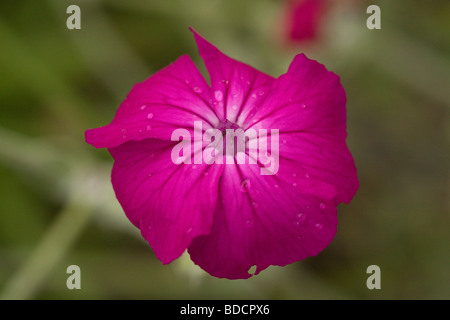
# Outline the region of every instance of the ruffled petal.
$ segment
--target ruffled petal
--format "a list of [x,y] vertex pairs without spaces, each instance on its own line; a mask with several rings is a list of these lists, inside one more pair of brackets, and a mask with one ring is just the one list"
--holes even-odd
[[264,128],[279,129],[280,157],[297,163],[310,178],[334,185],[337,191],[335,203],[343,202],[348,203],[354,196],[359,186],[354,160],[346,145],[346,99],[345,92],[337,75],[329,71],[321,64],[301,54],[295,57],[287,73],[278,78],[274,83],[270,91],[270,95],[262,106],[251,116],[253,124],[248,127],[257,130]]
[[211,83],[212,105],[218,117],[222,121],[227,120],[242,126],[244,120],[252,110],[262,103],[265,98],[267,91],[273,82],[274,78],[257,70],[249,65],[233,59],[227,56],[193,30],[191,29],[194,34],[198,47],[200,55],[204,61],[210,77]]
[[98,148],[106,147],[112,148],[128,141],[138,141],[150,138],[155,138],[170,141],[172,132],[178,128],[185,128],[193,135],[194,121],[203,121],[205,130],[218,125],[218,119],[210,105],[211,93],[208,85],[189,56],[184,55],[167,67],[156,73],[143,82],[135,85],[125,100],[120,106],[113,120],[109,125],[99,128],[87,130],[85,134],[86,142]]
[[[169,263],[180,256],[190,244],[193,238],[210,232],[213,216],[218,194],[218,183],[223,167],[203,164],[198,165],[181,163],[177,165],[170,159],[176,143],[150,139],[137,142],[131,141],[109,150],[115,160],[112,175],[112,183],[117,197],[130,221],[141,230],[142,235],[149,243],[158,258],[164,263]],[[200,150],[193,150],[193,153]]]
[[[226,166],[221,179],[219,189],[220,194],[210,234],[195,238],[188,250],[193,261],[207,272],[216,277],[234,279],[244,279],[252,276],[248,272],[252,266],[256,266],[256,275],[270,265],[283,266],[317,254],[330,244],[335,234],[337,222],[336,209],[331,200],[336,191],[333,186],[301,176],[297,166],[281,161],[279,174],[261,176],[259,166],[244,165]],[[292,176],[293,171],[298,172],[298,176]]]

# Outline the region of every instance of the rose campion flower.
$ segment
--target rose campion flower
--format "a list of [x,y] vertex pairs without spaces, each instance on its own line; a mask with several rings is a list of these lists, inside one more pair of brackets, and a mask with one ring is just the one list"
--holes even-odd
[[317,36],[318,30],[324,13],[326,0],[292,0],[288,3],[286,12],[287,16],[287,30],[288,36],[291,41],[299,42],[303,41],[314,40]]
[[[295,57],[286,73],[276,79],[227,56],[191,29],[210,77],[210,85],[203,77],[188,55],[183,55],[170,65],[134,86],[119,108],[112,122],[106,126],[85,131],[86,141],[97,148],[107,148],[115,160],[112,172],[112,182],[117,198],[129,219],[141,232],[164,265],[176,259],[187,249],[193,262],[212,275],[220,278],[239,279],[250,277],[249,269],[255,265],[257,274],[271,265],[283,266],[316,255],[329,245],[336,233],[337,221],[337,205],[342,202],[349,203],[358,188],[358,183],[354,161],[346,145],[346,96],[338,77],[323,66],[301,54]],[[201,157],[212,143],[220,144],[207,136],[207,132],[220,132],[215,138],[227,137],[231,131],[239,129],[246,133],[252,130],[257,133],[257,137],[245,137],[245,148],[236,154],[227,148],[211,163]],[[252,153],[254,147],[265,152]],[[172,161],[174,154],[179,161]]]

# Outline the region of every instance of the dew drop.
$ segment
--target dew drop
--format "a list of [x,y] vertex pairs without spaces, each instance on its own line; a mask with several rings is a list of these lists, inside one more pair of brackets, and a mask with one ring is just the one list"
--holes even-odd
[[301,107],[303,109],[307,108],[306,107],[306,105],[305,104],[301,104],[300,108]]
[[253,207],[257,207],[257,203],[254,201],[253,200],[252,205]]
[[316,222],[315,227],[317,230],[322,230],[323,229],[323,225],[319,223],[317,223]]
[[186,232],[189,233],[191,232],[193,228],[189,228],[189,230],[188,228]]
[[285,144],[286,144],[287,141],[285,139],[282,141],[284,145]]
[[188,84],[191,82],[189,80],[185,80],[185,83]]
[[320,203],[319,207],[321,208],[319,209],[323,209],[322,210],[326,208],[326,204],[324,203]]
[[246,221],[246,224],[250,224],[251,222],[250,218],[249,220],[248,218]]
[[148,107],[146,105],[142,105],[140,108],[140,110],[144,110]]
[[230,84],[229,83],[229,81],[224,79],[223,81],[222,79],[222,83],[224,83],[226,85]]
[[293,183],[293,187],[297,187],[297,183]]
[[306,219],[306,215],[303,213],[299,213],[298,215],[297,213],[298,222],[303,223]]
[[295,173],[293,173],[292,176],[295,177],[298,175]]
[[250,187],[251,186],[250,181],[249,179],[245,179],[241,182],[241,186],[240,191],[243,192],[248,192],[248,190]]
[[251,98],[252,97],[254,99],[258,98],[257,97],[257,95],[256,94],[252,94]]
[[150,131],[151,130],[151,126],[149,124],[146,128],[147,131]]
[[257,93],[261,96],[264,95],[264,91],[262,90],[261,90]]
[[126,129],[122,129],[121,131],[122,133],[126,133],[128,131]]
[[151,172],[148,176],[148,177],[152,177],[153,175]]
[[219,101],[221,101],[223,98],[223,94],[220,90],[216,90],[218,91],[215,91],[214,95],[216,100]]
[[147,118],[148,119],[152,119],[154,115],[152,114],[154,113],[148,113]]
[[276,188],[280,187],[276,184],[273,186]]
[[193,91],[194,89],[194,92],[201,93],[202,91],[202,89],[198,87],[194,87]]
[[307,173],[306,172],[305,177],[309,179],[310,177],[309,173]]

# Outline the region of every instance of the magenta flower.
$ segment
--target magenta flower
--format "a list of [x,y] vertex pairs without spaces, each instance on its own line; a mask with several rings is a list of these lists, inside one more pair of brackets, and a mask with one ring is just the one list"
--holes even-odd
[[[187,249],[193,261],[213,276],[234,279],[250,277],[249,268],[256,266],[256,274],[272,265],[283,266],[316,255],[330,244],[336,232],[337,220],[336,206],[342,202],[349,203],[358,188],[358,183],[354,161],[346,145],[346,97],[337,75],[302,54],[295,57],[287,73],[276,79],[227,56],[192,30],[211,79],[209,86],[189,57],[185,55],[134,87],[119,108],[112,122],[107,126],[86,131],[86,141],[98,148],[108,148],[115,161],[112,173],[112,182],[116,195],[128,218],[141,232],[163,264],[169,263],[178,257]],[[228,148],[229,136],[234,132],[245,132],[243,148],[237,143]]]
[[287,31],[289,39],[296,42],[303,41],[314,40],[317,36],[321,20],[324,13],[326,0],[291,0],[287,7]]

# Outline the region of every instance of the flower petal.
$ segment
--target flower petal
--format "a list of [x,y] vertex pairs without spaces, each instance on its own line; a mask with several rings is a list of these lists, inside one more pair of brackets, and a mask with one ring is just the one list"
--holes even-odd
[[[219,185],[220,195],[210,234],[195,238],[188,249],[193,261],[206,271],[216,277],[234,279],[247,278],[251,276],[247,271],[253,266],[257,267],[256,274],[271,265],[283,266],[317,254],[331,242],[336,231],[337,220],[335,207],[325,200],[335,193],[334,187],[318,181],[312,181],[299,174],[295,179],[296,185],[284,178],[294,169],[287,163],[281,162],[279,175],[260,175],[259,166],[244,165],[238,166],[226,166]],[[323,195],[322,199],[317,195]]]
[[279,129],[280,143],[280,158],[285,158],[298,163],[299,167],[303,168],[310,178],[334,185],[337,191],[335,203],[350,202],[359,187],[354,160],[346,145],[346,96],[338,76],[326,70],[324,66],[312,60],[302,54],[295,57],[287,73],[276,79],[271,89],[270,94],[263,106],[250,116],[254,122],[248,127],[257,130],[261,128]]
[[265,98],[267,91],[272,83],[274,78],[257,70],[249,65],[233,59],[227,56],[193,30],[191,30],[194,34],[198,47],[200,55],[203,59],[211,79],[211,90],[213,98],[212,103],[217,115],[222,122],[226,120],[241,125],[249,112],[260,104]]
[[160,140],[148,139],[139,142],[131,141],[109,150],[115,160],[112,175],[112,183],[117,197],[130,221],[141,230],[142,235],[150,244],[158,258],[164,263],[169,263],[180,256],[191,243],[192,239],[200,235],[209,233],[211,226],[218,193],[218,181],[222,171],[222,166],[174,164],[171,160],[171,153],[175,143]]
[[85,133],[86,141],[98,148],[106,147],[111,148],[131,140],[138,141],[149,138],[157,138],[170,141],[172,132],[178,128],[187,128],[192,134],[194,121],[203,121],[205,130],[217,125],[218,120],[209,103],[211,95],[208,85],[189,56],[184,55],[170,65],[156,73],[143,82],[135,85],[125,100],[120,106],[111,124],[103,127],[89,130]]

